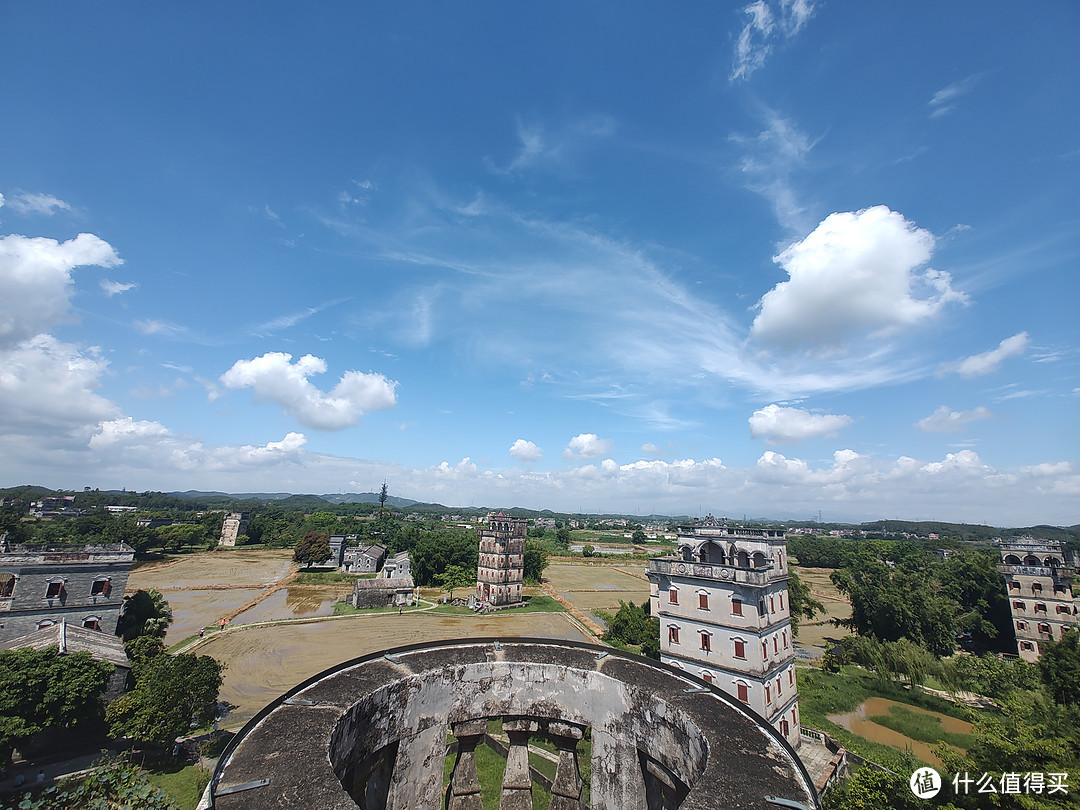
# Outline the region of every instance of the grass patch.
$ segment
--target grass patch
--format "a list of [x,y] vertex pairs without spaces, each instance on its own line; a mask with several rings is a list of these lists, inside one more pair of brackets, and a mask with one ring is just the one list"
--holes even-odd
[[519,608],[512,609],[530,612],[565,612],[566,610],[564,606],[552,597],[544,595],[539,595],[524,598],[524,604]]
[[444,604],[439,602],[436,607],[428,612],[443,615],[462,615],[476,613],[466,606],[459,606],[448,603]]
[[913,739],[933,745],[942,741],[966,751],[974,744],[974,735],[948,731],[944,730],[938,718],[910,710],[901,706],[890,706],[887,714],[871,715],[868,719]]
[[[199,639],[200,638],[199,634],[193,634],[186,637],[180,641],[172,645],[168,649],[168,653],[174,653],[183,647]],[[220,629],[220,625],[211,625],[204,628],[205,633],[209,634]]]
[[181,810],[194,810],[198,803],[211,775],[208,771],[195,764],[184,765],[180,763],[150,767],[146,768],[147,777],[151,784],[160,788],[174,800]]
[[362,574],[353,574],[342,572],[338,570],[317,570],[311,571],[305,570],[298,573],[294,582],[299,585],[324,585],[339,584],[350,585],[359,579],[368,579],[375,578],[376,574],[372,573]]
[[[333,607],[333,615],[338,616],[364,614],[390,614],[399,612],[398,606],[388,606],[373,608],[357,608],[344,601],[337,601]],[[415,612],[421,609],[419,606],[410,606],[402,608],[402,613],[408,613]]]
[[[854,753],[888,767],[901,767],[903,753],[892,747],[865,739],[828,720],[826,716],[853,711],[869,697],[882,697],[970,721],[972,715],[969,710],[918,690],[909,691],[891,682],[883,681],[853,666],[845,666],[840,674],[800,668],[798,678],[800,720],[804,726],[825,731]],[[914,739],[932,743],[944,738],[941,731],[927,740],[896,726],[887,726]],[[973,741],[969,738],[958,747],[965,748]]]

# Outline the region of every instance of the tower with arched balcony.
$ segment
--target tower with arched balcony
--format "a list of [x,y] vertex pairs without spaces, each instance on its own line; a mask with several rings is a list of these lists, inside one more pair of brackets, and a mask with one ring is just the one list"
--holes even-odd
[[487,526],[479,529],[479,547],[476,597],[480,603],[497,607],[516,604],[522,602],[522,593],[524,558],[524,548],[526,537],[526,520],[508,517],[500,512],[491,518]]
[[651,559],[648,567],[651,613],[661,621],[660,659],[713,684],[754,709],[795,747],[800,740],[797,689],[787,584],[789,576],[784,530],[735,526],[709,516],[696,524],[679,527],[677,555]]
[[1004,579],[1010,605],[1019,656],[1030,663],[1039,659],[1042,645],[1059,639],[1064,632],[1077,624],[1077,608],[1072,593],[1071,582],[1075,574],[1075,565],[1066,558],[1059,542],[1026,536],[1021,538],[998,541],[1001,557],[998,569]]

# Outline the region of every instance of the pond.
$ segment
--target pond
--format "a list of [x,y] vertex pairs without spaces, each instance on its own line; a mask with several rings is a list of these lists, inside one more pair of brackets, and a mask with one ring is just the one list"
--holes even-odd
[[930,722],[939,724],[942,732],[951,734],[968,735],[972,733],[972,724],[950,716],[880,697],[872,697],[860,704],[854,711],[843,714],[829,715],[827,719],[863,738],[901,750],[909,748],[916,757],[930,764],[940,768],[942,764],[940,760],[933,752],[934,744],[914,739],[873,720],[876,716],[910,712],[927,718]]

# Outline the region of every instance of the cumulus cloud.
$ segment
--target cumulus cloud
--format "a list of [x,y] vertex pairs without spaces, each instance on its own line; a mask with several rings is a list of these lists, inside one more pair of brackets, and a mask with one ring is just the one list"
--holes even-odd
[[112,267],[123,263],[110,245],[93,234],[82,233],[70,240],[61,243],[53,239],[12,234],[0,237],[0,346],[11,345],[46,331],[69,317],[69,299],[73,285],[71,272],[75,267],[88,266]]
[[1029,343],[1029,335],[1025,330],[1001,341],[996,348],[983,353],[970,356],[948,366],[946,370],[953,371],[964,377],[969,378],[986,375],[998,371],[1003,360],[1023,354]]
[[0,432],[8,431],[25,435],[37,436],[46,433],[71,430],[115,416],[118,409],[113,403],[96,393],[108,364],[92,350],[82,350],[74,345],[62,342],[47,334],[41,334],[9,348],[0,348]]
[[293,363],[290,353],[271,352],[255,358],[237,361],[219,380],[229,389],[252,388],[257,401],[272,401],[304,425],[321,430],[337,430],[357,424],[365,412],[387,409],[396,406],[396,381],[389,380],[381,374],[347,371],[331,391],[323,392],[309,381],[307,377],[327,372],[326,361],[309,354]]
[[58,210],[71,210],[71,206],[67,203],[50,194],[36,193],[19,193],[5,199],[5,203],[12,209],[22,214],[36,214],[50,216]]
[[608,439],[600,439],[596,433],[584,433],[576,436],[571,439],[563,453],[563,457],[569,460],[579,459],[596,458],[608,453],[613,443]]
[[736,42],[732,80],[746,79],[764,64],[772,50],[774,42],[793,37],[801,31],[813,13],[814,7],[808,0],[781,0],[773,5],[765,0],[757,0],[742,9],[742,13],[748,18]]
[[207,446],[198,439],[178,435],[158,422],[122,417],[100,422],[87,445],[102,465],[125,465],[130,468],[159,470],[164,475],[177,472],[205,474],[236,472],[246,476],[261,469],[301,464],[307,439],[302,433],[290,432],[279,441],[271,441],[261,445],[221,445]]
[[101,279],[99,283],[106,296],[110,298],[114,296],[135,288],[138,284],[131,282],[119,282],[106,279]]
[[764,438],[767,444],[775,445],[796,443],[815,436],[831,436],[852,422],[851,416],[813,413],[806,410],[771,404],[754,412],[748,420],[753,438]]
[[981,406],[969,411],[953,411],[947,405],[942,405],[930,415],[919,420],[915,423],[918,428],[924,432],[943,433],[959,432],[969,423],[982,419],[990,418],[993,414],[986,408]]
[[949,273],[924,267],[933,253],[934,237],[883,205],[858,211],[830,214],[810,235],[773,257],[789,274],[789,280],[778,284],[761,299],[751,334],[762,342],[788,348],[802,345],[812,349],[837,349],[855,334],[869,332],[880,334],[911,327],[937,315],[948,303],[966,303],[967,295],[952,288]]
[[521,461],[528,462],[533,462],[542,458],[543,454],[542,449],[532,442],[519,437],[508,450],[511,456]]

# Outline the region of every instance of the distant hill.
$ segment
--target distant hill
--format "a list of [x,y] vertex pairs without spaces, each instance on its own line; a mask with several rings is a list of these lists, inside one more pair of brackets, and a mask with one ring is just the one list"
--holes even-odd
[[187,499],[210,500],[227,500],[231,501],[238,500],[277,501],[293,497],[293,493],[227,493],[219,491],[205,491],[190,490],[186,491],[166,493],[172,496]]
[[[378,493],[370,492],[362,493],[325,494],[317,497],[332,503],[378,503],[380,497]],[[414,500],[388,495],[386,503],[393,507],[406,507],[419,504],[420,502]]]

